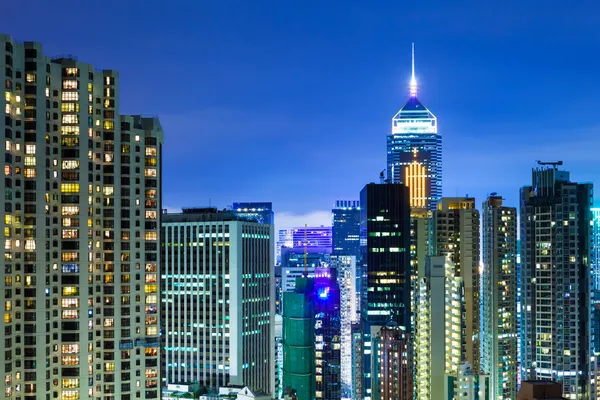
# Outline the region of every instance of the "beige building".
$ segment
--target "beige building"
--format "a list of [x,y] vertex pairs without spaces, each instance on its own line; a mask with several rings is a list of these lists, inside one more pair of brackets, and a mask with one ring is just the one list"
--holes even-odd
[[475,198],[442,198],[433,214],[433,250],[436,255],[448,257],[454,266],[455,275],[461,278],[464,290],[461,321],[464,333],[461,346],[461,361],[466,361],[471,365],[474,373],[478,374],[480,370],[480,337],[479,333],[480,325],[480,283],[480,246],[479,242],[480,224],[480,213],[475,207]]
[[4,88],[3,111],[0,127],[5,139],[4,179],[0,182],[4,215],[0,223],[4,234],[4,258],[0,288],[3,295],[3,323],[0,336],[5,356],[0,368],[5,399],[142,399],[159,397],[158,231],[161,205],[161,157],[163,133],[158,119],[119,115],[119,74],[111,70],[100,71],[71,57],[51,58],[43,53],[42,44],[31,42],[20,43],[5,35],[0,35],[0,71]]

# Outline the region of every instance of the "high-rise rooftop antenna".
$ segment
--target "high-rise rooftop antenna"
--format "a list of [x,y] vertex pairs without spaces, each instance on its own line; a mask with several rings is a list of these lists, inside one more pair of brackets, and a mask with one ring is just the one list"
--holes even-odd
[[305,279],[308,275],[307,272],[307,224],[305,224],[304,237],[304,275]]
[[415,60],[414,41],[412,44],[412,72],[410,84],[410,96],[412,97],[416,97],[417,93],[417,83],[415,75]]

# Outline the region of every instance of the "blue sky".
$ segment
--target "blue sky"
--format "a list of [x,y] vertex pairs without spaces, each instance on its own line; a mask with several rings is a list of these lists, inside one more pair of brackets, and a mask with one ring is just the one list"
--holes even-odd
[[491,191],[505,196],[508,204],[517,206],[518,188],[528,183],[535,160],[563,160],[574,180],[600,183],[600,74],[600,5],[593,2],[517,1],[491,2],[437,1],[421,2],[379,1],[226,1],[129,1],[76,2],[3,0],[0,29],[20,41],[41,41],[47,54],[70,53],[98,68],[121,71],[121,112],[159,115],[165,131],[163,204],[170,208],[211,204],[225,207],[235,201],[273,201],[279,226],[329,222],[329,211],[335,199],[355,199],[364,184],[378,180],[378,173],[385,168],[385,139],[392,117],[408,98],[411,42],[415,41],[419,99],[437,115],[444,144],[444,196],[472,195],[480,204]]

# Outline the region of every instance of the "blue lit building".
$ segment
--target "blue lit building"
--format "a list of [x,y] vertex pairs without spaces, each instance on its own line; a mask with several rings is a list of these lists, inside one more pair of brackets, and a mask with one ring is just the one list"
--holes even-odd
[[332,211],[332,230],[333,252],[334,255],[356,256],[358,261],[360,255],[360,240],[359,236],[360,224],[360,203],[356,200],[337,200]]
[[259,223],[263,224],[274,225],[274,213],[272,209],[272,202],[237,202],[232,204],[232,210],[238,217],[254,220]]
[[392,130],[387,136],[387,179],[393,183],[404,183],[409,189],[411,207],[418,208],[426,208],[432,211],[436,210],[436,205],[442,195],[442,137],[438,132],[437,117],[423,105],[417,97],[417,84],[414,69],[414,46],[413,49],[412,76],[410,84],[410,95],[408,100],[392,119]]

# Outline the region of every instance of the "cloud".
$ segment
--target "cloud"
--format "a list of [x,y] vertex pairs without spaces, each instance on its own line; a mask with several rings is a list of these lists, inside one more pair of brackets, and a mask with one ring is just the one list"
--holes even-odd
[[306,224],[309,226],[331,226],[332,220],[331,210],[316,210],[304,214],[300,214],[284,211],[275,213],[275,228],[277,233],[279,229],[284,229],[303,226]]

